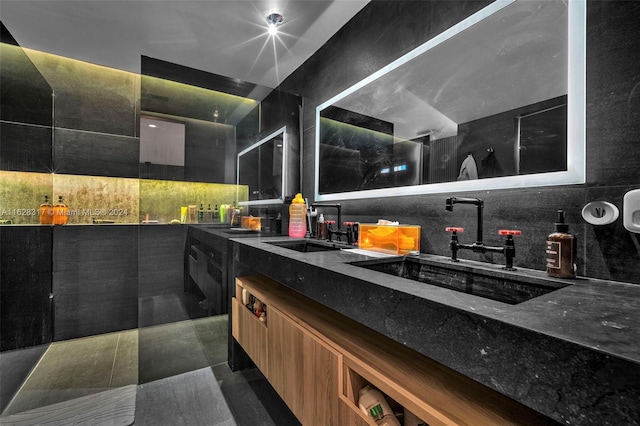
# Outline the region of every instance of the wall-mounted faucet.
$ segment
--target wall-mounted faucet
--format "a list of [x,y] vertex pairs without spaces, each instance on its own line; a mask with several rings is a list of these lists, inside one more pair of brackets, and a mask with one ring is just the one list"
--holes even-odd
[[471,204],[477,206],[477,234],[476,241],[471,244],[463,244],[459,243],[457,234],[464,231],[464,228],[454,227],[448,227],[444,230],[451,233],[450,248],[451,246],[451,260],[457,263],[457,252],[461,249],[468,249],[478,253],[494,252],[504,254],[505,258],[505,267],[502,269],[513,270],[513,259],[515,256],[515,243],[513,239],[513,235],[521,235],[521,231],[517,230],[499,230],[500,235],[506,236],[505,244],[501,247],[485,245],[483,241],[483,210],[484,204],[483,200],[476,198],[467,198],[447,197],[445,205],[446,211],[453,211],[453,205],[457,203],[464,204]]
[[346,225],[346,230],[333,230],[332,225],[334,221],[325,221],[328,225],[327,233],[328,235],[328,241],[332,241],[333,236],[336,236],[337,241],[341,241],[341,237],[345,235],[347,244],[352,245],[358,245],[359,229],[359,223],[355,222],[344,222],[345,227]]
[[484,204],[483,200],[476,198],[465,198],[449,197],[446,199],[446,203],[445,207],[446,211],[453,211],[453,205],[457,203],[464,204],[472,204],[477,206],[477,234],[476,245],[483,246],[483,212]]
[[333,204],[318,203],[314,203],[310,205],[312,209],[320,207],[323,208],[327,207],[332,208],[336,208],[337,210],[337,224],[338,230],[340,230],[342,221],[341,218],[341,204],[337,203]]

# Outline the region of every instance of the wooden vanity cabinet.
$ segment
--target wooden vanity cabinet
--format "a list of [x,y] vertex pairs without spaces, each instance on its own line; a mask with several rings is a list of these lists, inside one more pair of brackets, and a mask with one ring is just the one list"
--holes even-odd
[[268,350],[268,380],[303,425],[337,425],[339,377],[339,369],[340,357],[338,353],[277,309],[273,308],[269,311]]
[[[358,393],[364,386],[369,385],[381,391],[394,412],[400,416],[407,410],[430,426],[441,425],[535,425],[559,424],[551,419],[365,326],[342,315],[267,277],[262,276],[236,277],[236,293],[232,305],[232,335],[248,354],[303,425],[320,426],[375,426],[373,419],[365,415],[358,407]],[[238,300],[244,289],[266,304],[266,321],[262,322]]]
[[267,326],[262,322],[235,297],[232,300],[232,335],[241,345],[247,354],[253,361],[266,377],[268,371],[267,356]]

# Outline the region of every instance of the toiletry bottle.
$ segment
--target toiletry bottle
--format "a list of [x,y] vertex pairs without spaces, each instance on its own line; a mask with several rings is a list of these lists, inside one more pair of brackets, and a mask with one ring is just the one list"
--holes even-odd
[[198,211],[198,223],[204,223],[204,208],[202,202]]
[[216,219],[217,219],[219,215],[219,211],[218,206],[216,203],[213,213],[213,218]]
[[63,202],[63,197],[59,196],[58,202],[53,206],[53,213],[52,222],[53,224],[62,225],[67,224],[68,220],[68,213],[69,211],[67,206]]
[[219,213],[220,223],[226,223],[227,205],[221,203]]
[[48,195],[44,195],[44,202],[39,207],[39,224],[53,224],[53,208],[48,199]]
[[204,214],[204,222],[206,223],[210,223],[212,222],[213,214],[211,207],[210,203],[205,213]]
[[275,228],[273,232],[277,235],[281,235],[282,233],[282,214],[280,213],[278,213],[276,218],[275,221]]
[[358,405],[365,416],[372,418],[378,426],[400,426],[400,423],[393,413],[383,394],[378,390],[373,388],[367,384],[364,388],[360,389],[358,396]]
[[559,278],[572,278],[576,277],[577,267],[577,242],[576,237],[568,232],[568,224],[565,224],[564,211],[558,209],[557,214],[557,220],[555,224],[555,232],[549,235],[546,242],[546,268],[548,276]]
[[316,238],[319,240],[326,240],[327,238],[327,225],[325,222],[324,216],[321,212],[320,214],[317,221],[316,228]]
[[288,236],[294,238],[301,238],[305,237],[306,231],[306,207],[304,199],[302,197],[301,193],[297,193],[290,206],[289,211],[289,229]]

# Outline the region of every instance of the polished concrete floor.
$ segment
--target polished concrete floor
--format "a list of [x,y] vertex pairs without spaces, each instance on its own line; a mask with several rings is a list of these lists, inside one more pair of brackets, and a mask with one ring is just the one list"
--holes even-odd
[[297,421],[256,368],[232,373],[226,362],[228,316],[222,315],[176,321],[130,330],[53,343],[47,346],[3,353],[0,355],[2,379],[2,416],[0,424],[9,424],[4,419],[45,406],[71,405],[91,395],[100,395],[135,384],[135,425],[287,425],[297,425]]

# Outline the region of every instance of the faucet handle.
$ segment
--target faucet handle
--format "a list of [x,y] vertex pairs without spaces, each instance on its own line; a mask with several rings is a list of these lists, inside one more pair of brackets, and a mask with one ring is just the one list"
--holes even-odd
[[516,270],[513,266],[513,260],[515,256],[515,244],[513,236],[522,234],[521,230],[510,230],[502,229],[498,231],[499,235],[506,236],[505,247],[504,245],[503,251],[505,258],[505,265],[503,269],[511,271]]
[[446,226],[445,231],[455,233],[461,232],[460,233],[464,232],[464,228],[460,227],[447,227]]
[[523,233],[519,230],[510,230],[502,229],[498,231],[498,235],[509,236],[521,235]]

